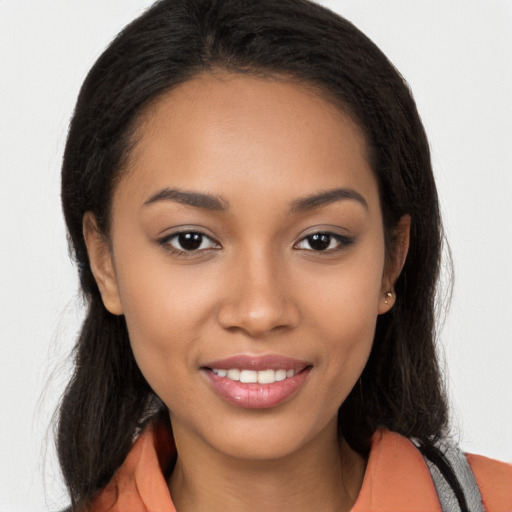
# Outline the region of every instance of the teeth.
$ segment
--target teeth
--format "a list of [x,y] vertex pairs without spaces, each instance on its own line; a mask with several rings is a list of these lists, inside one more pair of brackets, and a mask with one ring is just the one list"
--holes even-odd
[[240,382],[245,383],[257,383],[258,381],[258,372],[250,370],[242,370],[240,373]]
[[232,380],[237,381],[241,380],[240,379],[240,370],[236,369],[229,369],[227,372],[227,377]]
[[280,381],[286,379],[287,375],[287,374],[286,370],[282,369],[280,369],[275,372],[275,379],[276,381]]
[[259,371],[249,370],[231,369],[227,370],[223,369],[212,369],[213,372],[220,377],[226,377],[231,380],[235,381],[239,381],[243,383],[251,383],[270,384],[276,382],[281,381],[294,376],[295,375],[295,371],[291,369],[290,370],[282,369],[274,370],[270,369]]
[[265,384],[272,383],[276,381],[275,375],[275,371],[270,369],[269,370],[259,371],[257,375],[257,377],[258,383]]

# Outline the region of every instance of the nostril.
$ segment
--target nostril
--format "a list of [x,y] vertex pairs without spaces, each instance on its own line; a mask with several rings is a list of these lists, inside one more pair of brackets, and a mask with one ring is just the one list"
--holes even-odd
[[289,303],[285,300],[253,300],[252,302],[247,298],[222,304],[218,312],[218,322],[224,329],[234,333],[240,331],[244,332],[252,337],[259,337],[271,333],[287,330],[294,327],[298,324],[299,317],[298,310],[293,304]]

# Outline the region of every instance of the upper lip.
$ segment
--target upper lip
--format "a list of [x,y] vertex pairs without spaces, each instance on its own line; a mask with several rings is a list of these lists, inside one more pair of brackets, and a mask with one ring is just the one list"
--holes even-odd
[[208,362],[201,367],[215,369],[226,369],[224,370],[235,369],[260,371],[269,369],[276,370],[281,369],[290,370],[294,370],[296,373],[311,365],[309,362],[280,355],[271,354],[258,356],[254,355],[241,354],[232,356],[219,360]]

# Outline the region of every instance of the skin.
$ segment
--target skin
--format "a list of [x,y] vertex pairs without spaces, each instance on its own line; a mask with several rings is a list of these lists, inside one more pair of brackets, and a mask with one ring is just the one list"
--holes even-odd
[[[203,74],[165,94],[150,106],[140,122],[137,142],[113,198],[111,228],[108,239],[98,233],[93,215],[84,216],[84,231],[92,267],[106,307],[111,313],[125,315],[134,355],[147,381],[168,406],[179,456],[169,484],[175,507],[181,512],[200,511],[349,510],[360,491],[366,462],[337,437],[337,411],[364,369],[371,348],[377,316],[388,312],[394,301],[386,297],[401,269],[407,249],[408,220],[404,219],[397,230],[399,242],[393,258],[386,260],[382,218],[377,181],[369,166],[364,135],[352,119],[312,90],[285,80],[271,80],[219,72]],[[292,397],[274,408],[246,410],[228,403],[215,392],[201,369],[206,362],[240,354],[277,354],[310,362],[312,368],[305,382]],[[208,209],[154,196],[166,188],[219,196],[223,209]],[[307,209],[293,209],[302,198],[340,188],[357,193],[363,200],[341,197]],[[204,232],[200,249],[183,253],[175,231]],[[341,235],[342,242],[331,236],[327,251],[314,250],[309,235],[320,232]]]

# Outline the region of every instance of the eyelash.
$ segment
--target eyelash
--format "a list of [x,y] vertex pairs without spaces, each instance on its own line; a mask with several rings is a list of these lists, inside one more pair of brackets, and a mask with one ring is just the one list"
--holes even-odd
[[[173,233],[158,240],[158,244],[163,247],[172,254],[186,257],[196,255],[200,252],[216,250],[220,249],[220,244],[211,237],[199,231],[193,230],[186,231],[182,231]],[[182,248],[182,249],[172,246],[172,240],[178,240],[178,237],[189,235],[200,237],[200,244],[198,248],[189,250]],[[205,241],[208,241],[214,246],[200,249]]]
[[[191,230],[172,233],[162,238],[157,241],[159,245],[163,247],[172,254],[180,256],[188,257],[196,255],[200,252],[208,252],[220,249],[220,244],[211,237],[199,231]],[[319,254],[330,254],[342,251],[354,243],[355,238],[326,231],[320,231],[309,234],[301,239],[294,245],[294,249],[303,250]],[[192,237],[199,237],[199,246],[194,249],[182,249],[172,246],[172,240],[178,240],[179,236],[187,236]],[[298,248],[299,245],[309,240],[309,245],[316,236],[317,240],[322,237],[328,238],[328,245],[325,249],[321,250]],[[206,240],[213,245],[212,247],[200,248]],[[337,246],[333,248],[329,247],[333,240],[337,242]]]
[[326,231],[320,231],[309,234],[300,239],[298,243],[294,245],[294,249],[300,244],[310,239],[325,237],[329,238],[329,246],[333,240],[337,242],[337,246],[333,248],[328,248],[321,250],[307,249],[318,254],[330,254],[335,253],[341,251],[345,249],[354,243],[355,238]]

